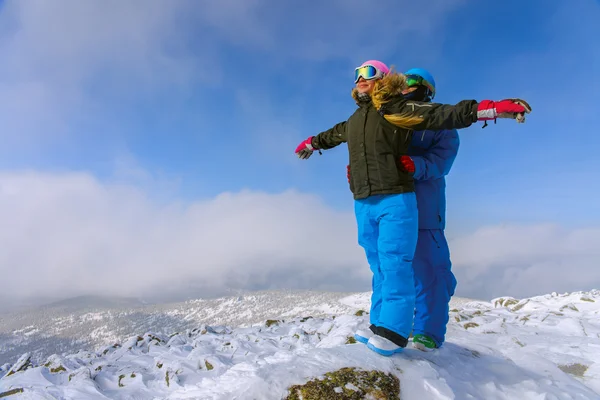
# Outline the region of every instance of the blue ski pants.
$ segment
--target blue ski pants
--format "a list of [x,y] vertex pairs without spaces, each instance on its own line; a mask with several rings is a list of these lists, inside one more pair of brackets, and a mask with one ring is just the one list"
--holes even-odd
[[407,339],[412,331],[415,305],[415,284],[412,264],[418,237],[418,212],[415,192],[398,194],[376,195],[355,201],[355,212],[358,228],[358,242],[364,248],[369,265],[373,274],[370,319],[371,324],[389,329]]
[[446,328],[449,318],[449,302],[454,293],[457,283],[454,275],[451,270],[451,264],[449,248],[443,230],[436,230],[420,229],[418,235],[418,240],[413,265],[415,280],[416,298],[413,334],[425,334],[431,337],[440,347],[445,339]]

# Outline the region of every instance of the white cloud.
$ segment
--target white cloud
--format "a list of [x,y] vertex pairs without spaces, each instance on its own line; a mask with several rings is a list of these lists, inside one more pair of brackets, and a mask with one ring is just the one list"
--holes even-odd
[[211,200],[189,203],[175,202],[158,204],[149,199],[145,193],[133,186],[103,184],[87,174],[54,175],[29,172],[16,174],[0,174],[0,262],[3,294],[16,297],[35,296],[69,296],[87,293],[133,296],[161,290],[171,293],[188,291],[192,285],[210,290],[214,293],[230,288],[253,289],[275,287],[295,287],[346,290],[369,289],[368,267],[356,242],[353,215],[333,212],[315,197],[290,191],[278,194],[250,192],[224,193]]
[[[88,293],[126,296],[187,294],[202,295],[221,294],[228,289],[300,288],[349,291],[370,289],[370,273],[362,250],[356,243],[355,221],[353,214],[334,211],[314,196],[291,191],[275,194],[255,192],[224,193],[212,199],[190,202],[153,200],[140,187],[130,184],[103,183],[86,173],[50,174],[36,172],[0,173],[0,275],[3,295],[19,299],[30,297],[65,297]],[[600,286],[597,269],[600,258],[600,229],[566,229],[551,225],[482,228],[470,235],[450,240],[454,269],[459,279],[459,295],[488,299],[500,295],[526,296],[555,291],[582,290]],[[144,185],[150,178],[144,174]]]
[[513,225],[484,227],[469,235],[453,239],[450,243],[455,272],[459,281],[459,290],[463,295],[484,298],[506,295],[523,297],[554,292],[585,290],[600,287],[600,278],[597,272],[600,265],[600,228],[589,228],[569,229],[553,224],[540,224],[538,225]]

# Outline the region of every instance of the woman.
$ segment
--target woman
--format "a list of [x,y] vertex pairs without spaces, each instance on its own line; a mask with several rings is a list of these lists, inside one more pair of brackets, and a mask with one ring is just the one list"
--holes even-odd
[[359,244],[363,247],[373,275],[370,320],[370,330],[357,331],[355,337],[377,353],[388,356],[400,351],[406,346],[412,328],[415,299],[414,277],[412,263],[418,236],[418,214],[413,179],[410,173],[399,168],[398,161],[402,155],[407,155],[413,130],[437,130],[466,128],[478,120],[489,120],[499,118],[516,118],[518,122],[524,122],[524,114],[532,111],[527,103],[519,99],[503,100],[498,102],[465,100],[453,106],[408,100],[403,97],[402,91],[407,89],[404,75],[392,71],[381,61],[369,60],[355,70],[355,87],[351,94],[359,107],[348,120],[303,141],[295,150],[299,158],[308,159],[314,150],[329,149],[344,143],[348,144],[351,173],[350,188],[354,195]]

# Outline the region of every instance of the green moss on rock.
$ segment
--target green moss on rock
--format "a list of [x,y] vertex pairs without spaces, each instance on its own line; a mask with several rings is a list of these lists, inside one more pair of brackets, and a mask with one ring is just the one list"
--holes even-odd
[[521,310],[529,301],[530,300],[525,300],[525,301],[517,303],[514,307],[512,307],[511,311],[515,312]]
[[347,344],[355,344],[356,342],[355,338],[353,337],[348,337],[346,343]]
[[268,327],[269,327],[273,325],[278,325],[279,323],[279,321],[277,320],[267,320],[265,324],[267,328]]
[[15,388],[17,389],[12,389],[8,391],[4,392],[0,392],[0,398],[2,398],[14,395],[14,394],[23,393],[25,389],[21,388]]
[[30,368],[31,368],[35,367],[31,361],[31,357],[28,352],[19,359],[15,365],[10,369],[6,375],[7,377],[12,375],[18,372],[22,372]]
[[206,360],[205,361],[205,365],[207,370],[211,370],[214,369],[213,365],[211,363]]
[[572,364],[558,365],[558,368],[562,370],[563,372],[582,378],[585,374],[589,367],[585,365],[578,363],[574,363]]
[[560,310],[561,311],[563,311],[567,309],[577,312],[579,312],[578,308],[574,305],[572,304],[568,304],[566,305],[561,307]]
[[494,303],[494,307],[505,307],[507,308],[517,304],[520,300],[508,297],[509,298],[500,297],[502,298],[495,299]]
[[581,297],[580,301],[581,299],[581,301],[590,302],[595,302],[595,300],[587,297]]
[[284,400],[361,400],[366,398],[380,400],[395,400],[399,399],[400,391],[400,383],[398,378],[392,374],[376,370],[370,371],[358,370],[354,368],[343,368],[336,371],[326,373],[324,379],[314,379],[302,385],[294,385],[288,389],[289,394]]

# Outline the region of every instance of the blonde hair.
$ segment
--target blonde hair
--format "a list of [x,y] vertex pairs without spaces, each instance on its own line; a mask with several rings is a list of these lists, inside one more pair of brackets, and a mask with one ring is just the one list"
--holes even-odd
[[[376,80],[373,90],[370,96],[374,107],[378,110],[385,104],[390,101],[392,97],[403,94],[401,92],[407,88],[405,76],[401,73],[395,72],[393,65],[388,73],[383,78]],[[355,88],[352,89],[352,97],[358,101],[358,90]]]

